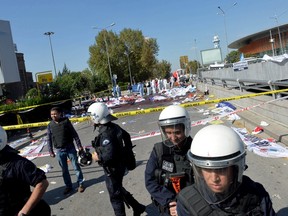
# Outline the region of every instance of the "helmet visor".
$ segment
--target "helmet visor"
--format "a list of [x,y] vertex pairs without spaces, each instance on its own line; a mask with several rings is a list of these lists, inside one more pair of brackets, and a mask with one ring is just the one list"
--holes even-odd
[[195,181],[196,186],[200,193],[206,201],[210,204],[216,204],[221,202],[225,200],[231,196],[235,192],[239,186],[241,182],[238,182],[238,166],[235,165],[222,168],[205,168],[197,166],[194,163],[193,166]]
[[183,124],[172,124],[174,125],[170,125],[160,126],[160,129],[163,143],[169,147],[171,147],[179,144],[184,140],[186,139],[186,132],[185,125]]

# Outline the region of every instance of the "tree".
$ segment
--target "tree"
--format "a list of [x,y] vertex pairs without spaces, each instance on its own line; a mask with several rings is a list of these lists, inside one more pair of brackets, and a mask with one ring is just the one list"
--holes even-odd
[[61,75],[70,74],[71,72],[67,67],[65,63],[64,66],[65,67],[63,67]]
[[226,59],[227,63],[234,63],[240,61],[240,57],[241,53],[237,50],[238,51],[231,51],[228,55],[227,53]]
[[154,73],[155,77],[161,78],[165,78],[168,79],[170,77],[171,69],[171,63],[167,62],[169,61],[163,60],[157,64],[156,69],[157,67],[156,71],[157,71],[155,75]]
[[193,61],[189,61],[187,66],[189,73],[196,74],[197,74],[197,69],[199,68],[200,64],[198,61],[194,60]]
[[[153,76],[152,71],[155,69],[157,62],[156,56],[158,52],[158,47],[156,39],[145,39],[145,38],[140,30],[124,29],[117,35],[111,31],[103,30],[96,36],[96,43],[89,47],[90,57],[88,63],[93,73],[105,81],[106,84],[111,85],[111,80],[108,62],[107,50],[108,52],[112,74],[116,74],[118,78],[117,82],[130,82],[128,59],[127,58],[129,57],[131,71],[132,75],[136,81],[142,81]],[[106,51],[106,43],[108,48]]]

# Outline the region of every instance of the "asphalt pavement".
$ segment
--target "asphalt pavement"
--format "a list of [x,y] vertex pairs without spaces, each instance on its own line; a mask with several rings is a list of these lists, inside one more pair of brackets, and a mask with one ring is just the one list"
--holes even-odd
[[[75,191],[67,197],[62,194],[65,187],[63,182],[61,170],[55,158],[45,157],[38,157],[32,161],[39,167],[48,164],[54,168],[46,174],[50,184],[43,198],[50,204],[52,211],[52,215],[59,216],[76,216],[80,215],[93,216],[95,215],[100,216],[114,215],[109,199],[108,193],[104,181],[104,174],[102,168],[95,163],[89,166],[83,168],[86,189],[84,193],[77,193],[76,178],[72,166],[70,166],[70,173],[74,182]],[[261,182],[269,193],[273,202],[274,209],[277,211],[279,216],[288,215],[288,208],[287,204],[288,196],[287,184],[288,174],[288,163],[287,158],[268,158],[259,156],[251,152],[247,151],[247,163],[249,167],[244,173],[256,181]],[[153,136],[148,138],[132,141],[136,146],[134,149],[136,153],[137,167],[134,171],[129,172],[124,178],[124,187],[133,194],[136,199],[147,206],[146,211],[143,215],[153,216],[159,215],[157,211],[151,203],[150,196],[145,187],[144,182],[144,173],[146,164],[154,144],[162,140],[160,136]],[[160,113],[152,113],[133,116],[128,116],[120,118],[115,122],[128,131],[132,136],[139,135],[158,130],[157,120]],[[74,125],[80,137],[83,146],[89,146],[96,135],[90,122],[79,123]],[[248,131],[252,131],[255,125],[259,124],[259,119],[255,119],[247,114],[247,119],[243,118],[234,122],[233,126],[242,127],[246,127]],[[187,108],[190,115],[191,121],[195,121],[208,118],[198,111],[203,107]],[[123,109],[131,109],[132,110],[145,108],[143,104],[135,104]],[[45,130],[34,132],[34,138],[45,135]],[[192,137],[203,126],[192,127]],[[165,101],[155,105],[157,106],[168,105],[174,103],[171,101]],[[263,133],[258,135],[264,137],[272,136],[268,134],[266,128]],[[134,215],[131,209],[126,209],[127,216]],[[223,120],[223,124],[232,125],[230,121]],[[274,123],[269,126],[269,131],[273,131]],[[44,147],[43,152],[47,151],[47,147]],[[278,144],[285,146],[282,142]],[[243,111],[242,115],[246,115]],[[118,111],[122,110],[118,108]]]

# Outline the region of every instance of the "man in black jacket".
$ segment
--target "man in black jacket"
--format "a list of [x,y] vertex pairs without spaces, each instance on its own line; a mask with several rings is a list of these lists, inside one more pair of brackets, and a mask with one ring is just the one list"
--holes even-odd
[[48,149],[51,157],[55,158],[55,154],[53,148],[53,146],[56,150],[56,156],[60,166],[61,166],[63,179],[66,186],[64,190],[63,194],[66,195],[72,192],[73,188],[71,178],[68,167],[67,159],[69,159],[74,169],[75,173],[77,177],[78,188],[78,192],[82,193],[85,189],[83,183],[84,185],[84,179],[83,174],[81,168],[78,163],[78,158],[76,149],[73,142],[73,138],[75,141],[79,152],[84,150],[83,149],[81,142],[77,133],[69,119],[62,117],[62,112],[61,108],[57,107],[53,107],[50,111],[50,113],[52,120],[49,124],[47,128],[47,135]]
[[[99,163],[103,167],[105,175],[105,181],[110,198],[110,201],[114,210],[116,216],[126,216],[124,202],[133,209],[134,216],[140,216],[145,210],[145,206],[141,204],[123,187],[122,183],[125,172],[127,167],[129,167],[125,161],[126,157],[133,154],[131,138],[128,132],[127,132],[118,125],[111,122],[118,119],[111,115],[109,111],[107,106],[103,103],[93,103],[88,109],[91,119],[94,123],[94,127],[99,129],[99,134],[93,142],[93,146],[96,150],[93,154],[93,159]],[[129,153],[124,155],[124,150],[129,151]],[[136,164],[134,161],[134,165],[131,169],[135,168]],[[125,144],[125,149],[123,147],[123,141]]]
[[161,113],[159,117],[159,125],[162,138],[162,142],[156,143],[152,151],[146,166],[145,175],[145,184],[147,189],[151,196],[153,203],[158,207],[159,211],[162,215],[176,215],[176,196],[179,191],[188,185],[194,184],[192,168],[189,163],[189,161],[186,155],[191,145],[192,139],[189,134],[191,130],[191,124],[189,115],[186,109],[178,105],[172,105],[165,108]]
[[[51,216],[51,210],[49,206],[42,198],[49,184],[46,178],[45,174],[42,170],[37,168],[32,162],[22,156],[18,155],[18,151],[14,149],[7,145],[7,136],[5,131],[0,125],[0,215],[7,216],[24,215],[37,216],[41,215],[46,216]],[[33,192],[30,191],[30,186],[34,187]]]

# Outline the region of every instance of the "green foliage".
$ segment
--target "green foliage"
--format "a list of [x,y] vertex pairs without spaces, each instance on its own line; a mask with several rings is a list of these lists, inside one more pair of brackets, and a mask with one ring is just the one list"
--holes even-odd
[[237,50],[238,51],[231,51],[226,57],[227,64],[228,63],[234,63],[240,61],[240,57],[241,53]]
[[89,47],[90,57],[88,62],[92,71],[108,85],[111,85],[111,79],[108,61],[108,55],[111,68],[111,73],[117,75],[117,82],[130,82],[130,77],[128,59],[129,58],[131,73],[132,76],[136,82],[145,80],[149,78],[153,77],[153,70],[155,70],[157,62],[156,56],[159,49],[155,39],[146,39],[140,30],[124,29],[118,35],[110,31],[102,30],[95,38],[96,43]]
[[187,73],[197,74],[197,70],[200,66],[200,63],[198,61],[194,60],[193,61],[189,61],[187,67],[187,69],[185,69],[189,72]]
[[171,67],[171,63],[168,62],[164,60],[160,61],[162,62],[157,63],[156,68],[157,68],[154,74],[154,76],[160,78],[164,78],[168,79],[170,77]]

